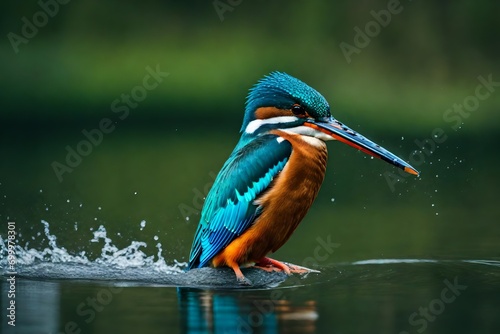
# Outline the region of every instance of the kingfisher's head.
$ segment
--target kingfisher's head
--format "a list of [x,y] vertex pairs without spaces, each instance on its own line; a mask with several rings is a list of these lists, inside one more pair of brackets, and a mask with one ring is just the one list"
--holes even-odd
[[331,117],[330,106],[324,97],[318,92],[303,82],[283,72],[272,72],[271,74],[263,78],[251,89],[247,99],[245,111],[245,116],[241,131],[250,134],[258,135],[267,132],[272,129],[289,128],[302,125],[307,118],[318,119],[326,119]]
[[332,117],[329,104],[323,96],[317,91],[303,82],[283,72],[273,72],[262,79],[251,89],[247,99],[243,124],[241,130],[246,138],[270,133],[274,130],[279,130],[304,136],[314,137],[324,141],[331,140],[337,140],[356,148],[368,154],[381,159],[402,169],[411,174],[418,175],[417,171],[407,163],[393,154],[343,124]]

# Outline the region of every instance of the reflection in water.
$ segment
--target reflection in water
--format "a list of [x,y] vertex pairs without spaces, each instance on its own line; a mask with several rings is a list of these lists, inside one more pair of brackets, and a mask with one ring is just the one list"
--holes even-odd
[[15,311],[15,327],[8,325],[9,318],[5,317],[5,312],[1,312],[5,319],[2,319],[2,328],[1,332],[6,333],[57,333],[59,323],[60,309],[60,287],[58,282],[42,282],[30,281],[16,278],[15,298],[9,299],[7,293],[9,286],[5,284],[5,280],[2,276],[1,292],[2,308],[4,311],[10,301],[14,300],[16,308]]
[[316,302],[312,300],[299,303],[287,300],[284,291],[291,290],[239,291],[217,291],[186,288],[178,288],[179,307],[181,314],[181,327],[185,333],[252,333],[256,332],[263,333],[311,333],[315,332],[318,315],[316,308]]

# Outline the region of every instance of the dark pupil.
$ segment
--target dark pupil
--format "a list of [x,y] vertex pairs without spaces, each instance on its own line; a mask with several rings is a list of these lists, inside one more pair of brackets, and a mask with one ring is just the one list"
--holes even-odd
[[294,105],[292,108],[292,112],[296,115],[305,115],[305,110],[302,106],[298,105]]

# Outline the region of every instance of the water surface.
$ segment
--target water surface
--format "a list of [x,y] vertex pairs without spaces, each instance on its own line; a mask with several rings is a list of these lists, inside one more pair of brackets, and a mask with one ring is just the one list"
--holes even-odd
[[[65,161],[65,145],[76,146],[81,138],[77,128],[62,132],[39,132],[30,137],[4,134],[0,153],[10,158],[0,166],[0,217],[3,221],[0,265],[2,274],[2,333],[14,333],[5,315],[9,304],[8,221],[15,222],[16,284],[16,333],[102,333],[139,331],[147,333],[211,333],[329,333],[494,333],[500,331],[500,272],[498,246],[499,234],[495,160],[487,150],[498,142],[495,137],[453,136],[418,168],[422,173],[420,178],[405,178],[391,188],[383,174],[392,167],[337,143],[329,143],[330,157],[326,178],[318,198],[294,236],[272,257],[322,271],[305,276],[256,273],[256,286],[243,288],[230,284],[231,271],[211,272],[203,278],[183,271],[205,194],[237,139],[237,132],[224,134],[206,130],[195,132],[118,129],[111,134],[59,182],[51,165],[53,161]],[[413,138],[387,134],[375,138],[381,145],[402,156],[414,149]],[[220,274],[223,284],[209,281]]]

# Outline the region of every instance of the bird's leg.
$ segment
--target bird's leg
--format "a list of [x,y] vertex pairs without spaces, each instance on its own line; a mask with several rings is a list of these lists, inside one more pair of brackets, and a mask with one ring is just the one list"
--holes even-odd
[[266,257],[264,257],[256,263],[255,267],[269,272],[274,271],[284,271],[288,276],[292,273],[297,273],[302,274],[307,273],[313,271],[309,269],[304,267],[303,267],[287,263],[285,263]]
[[243,274],[239,266],[236,262],[229,261],[228,262],[226,258],[226,265],[231,268],[234,272],[236,276],[238,282],[243,285],[252,285],[251,281],[246,278]]

